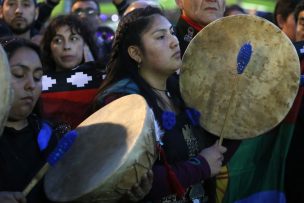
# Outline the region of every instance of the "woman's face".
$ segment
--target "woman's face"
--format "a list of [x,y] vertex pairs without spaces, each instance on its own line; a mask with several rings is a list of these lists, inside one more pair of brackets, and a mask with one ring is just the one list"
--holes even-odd
[[141,40],[143,45],[143,49],[144,49],[141,53],[141,61],[140,65],[143,70],[141,71],[148,71],[156,73],[163,75],[170,75],[181,67],[181,59],[179,43],[177,38],[174,34],[172,25],[166,18],[160,15],[153,15],[153,21],[149,29],[145,31],[142,35]]
[[53,38],[51,42],[51,50],[54,60],[56,64],[56,71],[70,70],[80,65],[83,60],[83,56],[84,42],[83,38],[78,34],[75,32],[71,30],[69,26],[65,25],[65,26],[60,27],[57,31],[56,35]]
[[9,60],[10,67],[12,78],[12,86],[14,93],[14,98],[12,106],[10,111],[8,120],[13,121],[17,121],[25,119],[29,116],[33,109],[40,95],[42,87],[42,83],[41,80],[43,73],[41,61],[38,55],[35,51],[27,47],[23,47],[16,50]]

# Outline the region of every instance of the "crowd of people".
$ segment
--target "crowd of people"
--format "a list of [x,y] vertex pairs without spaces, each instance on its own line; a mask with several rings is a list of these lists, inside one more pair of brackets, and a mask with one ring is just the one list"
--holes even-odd
[[[44,164],[47,157],[64,134],[75,128],[91,114],[110,103],[126,95],[137,94],[142,96],[154,113],[156,122],[163,133],[155,147],[160,155],[149,172],[128,191],[122,202],[242,202],[304,202],[304,196],[301,190],[302,178],[300,174],[304,170],[303,153],[303,90],[301,86],[291,112],[287,116],[293,126],[290,131],[282,133],[286,123],[280,123],[271,134],[240,141],[225,139],[223,145],[218,144],[218,137],[206,131],[199,124],[199,111],[187,106],[180,93],[178,71],[182,65],[182,57],[191,41],[204,27],[218,19],[229,15],[246,14],[245,10],[238,6],[227,6],[225,0],[175,0],[180,13],[177,23],[173,24],[154,1],[141,0],[130,2],[126,0],[112,0],[120,17],[118,26],[115,31],[103,24],[100,18],[99,2],[95,0],[74,0],[71,6],[71,13],[50,18],[52,10],[57,6],[60,0],[49,0],[39,3],[35,0],[2,0],[0,10],[0,42],[8,58],[11,77],[11,84],[14,95],[7,120],[0,141],[0,203],[34,203],[49,202],[43,189],[43,180],[26,196],[21,192]],[[282,134],[288,137],[287,147],[289,154],[284,154],[278,167],[274,167],[277,182],[284,183],[282,188],[265,188],[261,177],[254,170],[263,170],[258,161],[248,160],[253,168],[252,177],[257,180],[261,179],[260,187],[250,188],[250,181],[245,188],[240,183],[243,175],[249,174],[241,169],[230,171],[239,156],[244,152],[254,153],[261,146],[266,146],[265,156],[272,153],[272,149],[280,145],[276,142]],[[302,41],[304,37],[304,1],[279,0],[276,4],[273,21],[286,35],[293,42]],[[223,170],[228,174],[228,182],[223,191],[218,192],[219,185],[223,182],[223,178],[219,178]],[[266,190],[281,190],[270,197],[260,193]],[[232,193],[238,193],[244,196],[240,199]],[[175,122],[166,122],[168,116]],[[239,182],[237,187],[232,186],[235,182]],[[250,201],[245,199],[254,196]]]

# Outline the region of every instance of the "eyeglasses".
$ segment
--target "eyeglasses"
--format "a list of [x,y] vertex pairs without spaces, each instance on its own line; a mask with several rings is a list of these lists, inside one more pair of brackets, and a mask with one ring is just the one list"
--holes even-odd
[[90,16],[97,15],[98,12],[95,10],[91,8],[82,9],[80,8],[78,9],[76,9],[73,13],[79,16]]

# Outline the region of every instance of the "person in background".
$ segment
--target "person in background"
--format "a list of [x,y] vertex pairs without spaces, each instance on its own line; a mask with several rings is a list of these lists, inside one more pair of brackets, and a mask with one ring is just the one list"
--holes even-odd
[[208,0],[175,0],[177,5],[181,9],[181,14],[178,21],[176,25],[176,34],[179,40],[182,55],[183,55],[189,43],[198,32],[208,24],[222,17],[223,17],[226,3],[225,0],[216,0],[212,1]]
[[[113,40],[114,36],[114,30],[110,27],[104,24],[101,19],[99,2],[96,0],[73,0],[71,8],[71,13],[77,15],[87,23],[95,34],[96,39],[97,37],[98,51],[98,56],[101,64],[106,65],[109,59],[110,54]],[[128,4],[126,0],[113,0],[112,2],[116,7],[119,15],[121,16],[125,10]]]
[[227,6],[224,13],[224,16],[236,15],[241,14],[246,14],[245,10],[243,8],[236,4],[228,6]]
[[304,39],[304,1],[300,1],[296,8],[295,9],[294,13],[294,17],[296,24],[296,41],[303,41]]
[[160,5],[154,1],[148,0],[136,0],[129,4],[129,5],[126,10],[125,9],[124,15],[126,15],[130,12],[138,8],[144,8],[148,6],[159,7],[160,7]]
[[[297,117],[296,117],[294,133],[291,142],[286,162],[285,183],[286,198],[288,203],[299,202],[304,202],[304,195],[302,190],[303,176],[300,175],[304,169],[304,161],[303,156],[299,156],[299,154],[303,154],[303,149],[304,141],[303,137],[304,131],[303,132],[304,118],[304,105],[303,101],[304,87],[301,81],[301,86],[300,86],[298,95],[293,105],[299,105],[299,113]],[[301,44],[300,49],[304,48],[303,47],[304,33],[304,1],[302,0],[298,4],[295,9],[294,14],[296,25],[296,45],[297,43]],[[303,54],[300,50],[301,73],[304,74],[304,67]]]
[[46,74],[43,78],[43,91],[41,96],[42,102],[42,113],[43,117],[52,120],[66,122],[74,128],[78,126],[86,117],[86,110],[91,103],[97,92],[97,90],[101,83],[103,76],[103,67],[99,67],[99,63],[96,63],[97,57],[97,49],[93,32],[87,27],[90,26],[75,15],[72,14],[64,16],[59,16],[53,19],[47,27],[42,40],[42,61]]
[[26,39],[30,39],[34,35],[31,32],[36,19],[37,19],[38,15],[37,3],[36,0],[28,0],[24,1],[20,0],[3,0],[2,2],[1,0],[0,15],[0,19],[2,19],[9,27],[15,36],[21,37]]
[[52,12],[56,6],[60,3],[60,0],[43,0],[45,1],[40,1],[37,6],[39,11],[37,19],[34,23],[34,27],[33,28],[35,33],[40,33],[41,29],[45,26],[45,24],[49,19],[52,13]]
[[288,36],[291,41],[295,41],[296,39],[296,25],[294,15],[294,11],[296,6],[298,2],[297,0],[293,1],[287,0],[280,0],[278,1],[277,1],[274,12],[274,24],[275,24]]
[[44,68],[46,72],[57,72],[75,69],[81,64],[85,62],[98,60],[97,55],[97,49],[95,39],[92,32],[89,28],[88,25],[81,21],[80,18],[74,15],[60,15],[53,19],[47,27],[44,34],[41,47],[42,51],[43,61]]

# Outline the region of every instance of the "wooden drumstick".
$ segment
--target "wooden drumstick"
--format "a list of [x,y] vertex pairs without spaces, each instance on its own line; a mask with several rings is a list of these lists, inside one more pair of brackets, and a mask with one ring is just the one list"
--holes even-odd
[[24,196],[27,196],[31,191],[44,176],[48,170],[50,166],[54,166],[70,148],[74,142],[78,135],[76,131],[74,130],[73,130],[64,135],[64,136],[59,142],[56,147],[50,154],[47,159],[47,163],[44,164],[44,165],[32,179],[30,182],[22,192]]
[[250,60],[252,53],[252,45],[249,43],[245,43],[240,49],[237,58],[237,64],[236,71],[237,69],[237,74],[234,74],[233,83],[232,85],[233,91],[230,97],[228,105],[228,109],[225,114],[224,122],[219,136],[220,136],[219,145],[222,145],[223,140],[224,136],[224,132],[223,134],[226,125],[227,119],[227,117],[230,111],[230,107],[232,102],[233,97],[234,98],[236,91],[235,89],[238,83],[238,75],[242,74],[247,66]]

